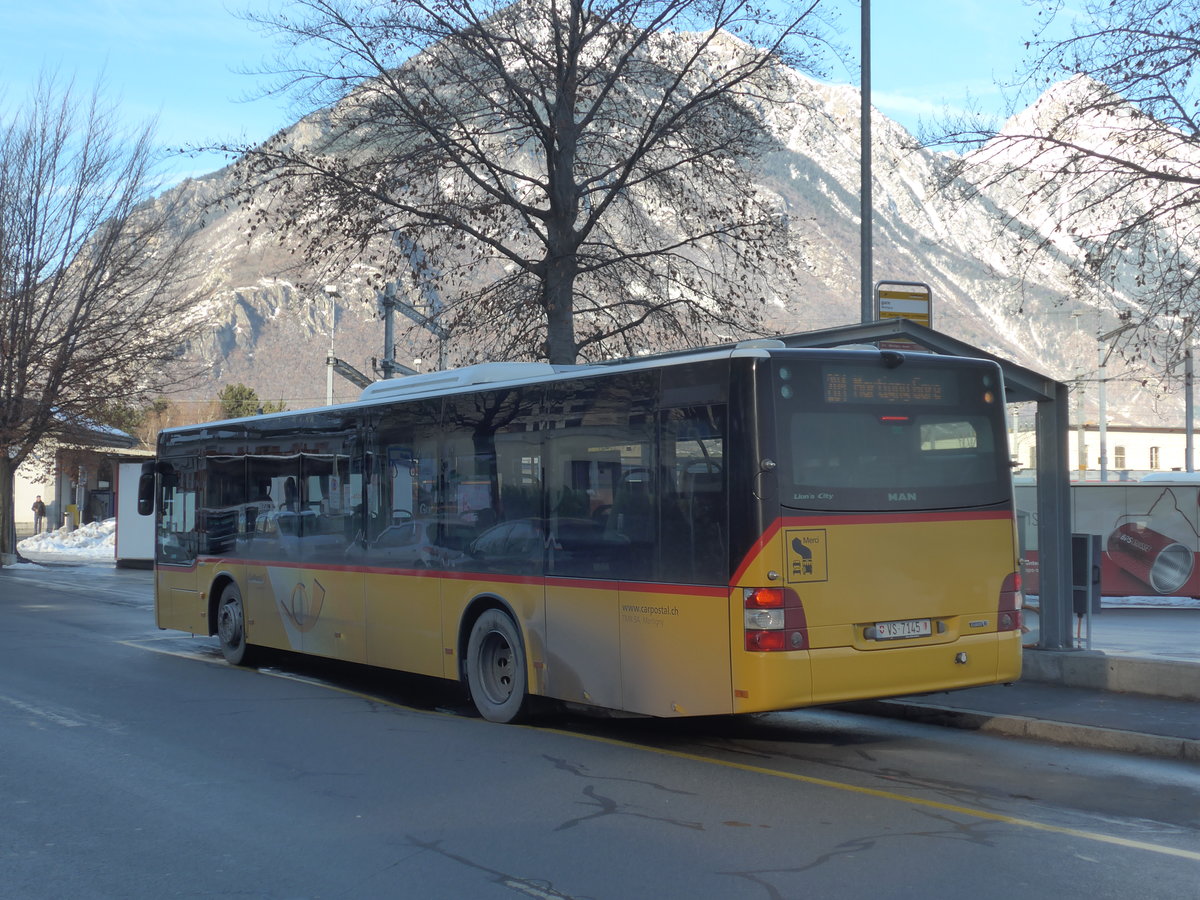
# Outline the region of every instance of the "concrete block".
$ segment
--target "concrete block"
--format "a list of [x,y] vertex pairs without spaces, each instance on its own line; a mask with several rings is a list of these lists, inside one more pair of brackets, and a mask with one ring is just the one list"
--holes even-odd
[[1182,700],[1200,701],[1200,666],[1190,663],[1121,656],[1111,656],[1099,651],[1067,651],[1025,650],[1022,678],[1029,681],[1051,683],[1094,690],[1136,693]]

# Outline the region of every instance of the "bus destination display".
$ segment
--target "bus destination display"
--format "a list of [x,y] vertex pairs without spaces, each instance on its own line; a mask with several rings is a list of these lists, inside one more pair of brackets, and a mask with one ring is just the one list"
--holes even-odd
[[823,370],[824,401],[828,403],[919,404],[950,405],[956,402],[955,379],[953,373],[927,370],[902,374],[892,371],[886,373],[863,367],[826,366]]

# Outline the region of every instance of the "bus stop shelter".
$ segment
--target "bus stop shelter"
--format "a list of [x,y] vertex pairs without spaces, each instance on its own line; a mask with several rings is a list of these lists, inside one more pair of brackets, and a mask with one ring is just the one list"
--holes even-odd
[[824,348],[894,341],[910,342],[932,353],[993,360],[1003,372],[1007,402],[1036,402],[1037,531],[1040,562],[1040,649],[1073,650],[1070,487],[1068,445],[1069,386],[949,336],[909,320],[898,318],[780,336],[780,340],[788,347]]

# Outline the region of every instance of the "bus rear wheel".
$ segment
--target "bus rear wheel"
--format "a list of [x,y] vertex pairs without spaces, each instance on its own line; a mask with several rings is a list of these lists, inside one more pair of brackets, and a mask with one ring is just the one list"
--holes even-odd
[[237,585],[230,583],[223,589],[217,608],[217,631],[222,652],[226,660],[234,665],[250,665],[253,654],[246,640],[244,604]]
[[526,660],[519,631],[510,616],[498,609],[489,609],[481,615],[472,628],[467,646],[466,677],[472,701],[482,718],[499,723],[513,723],[525,717],[528,705]]

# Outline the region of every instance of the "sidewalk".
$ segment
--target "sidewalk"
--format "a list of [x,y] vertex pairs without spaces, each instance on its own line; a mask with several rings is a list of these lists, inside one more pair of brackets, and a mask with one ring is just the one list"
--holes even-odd
[[1192,661],[1190,647],[1200,646],[1200,610],[1193,610],[1184,632],[1173,632],[1173,638],[1156,647],[1151,643],[1132,651],[1122,648],[1069,651],[1026,650],[1022,680],[1016,683],[877,701],[864,701],[842,707],[859,712],[1088,748],[1200,762],[1200,661]]

